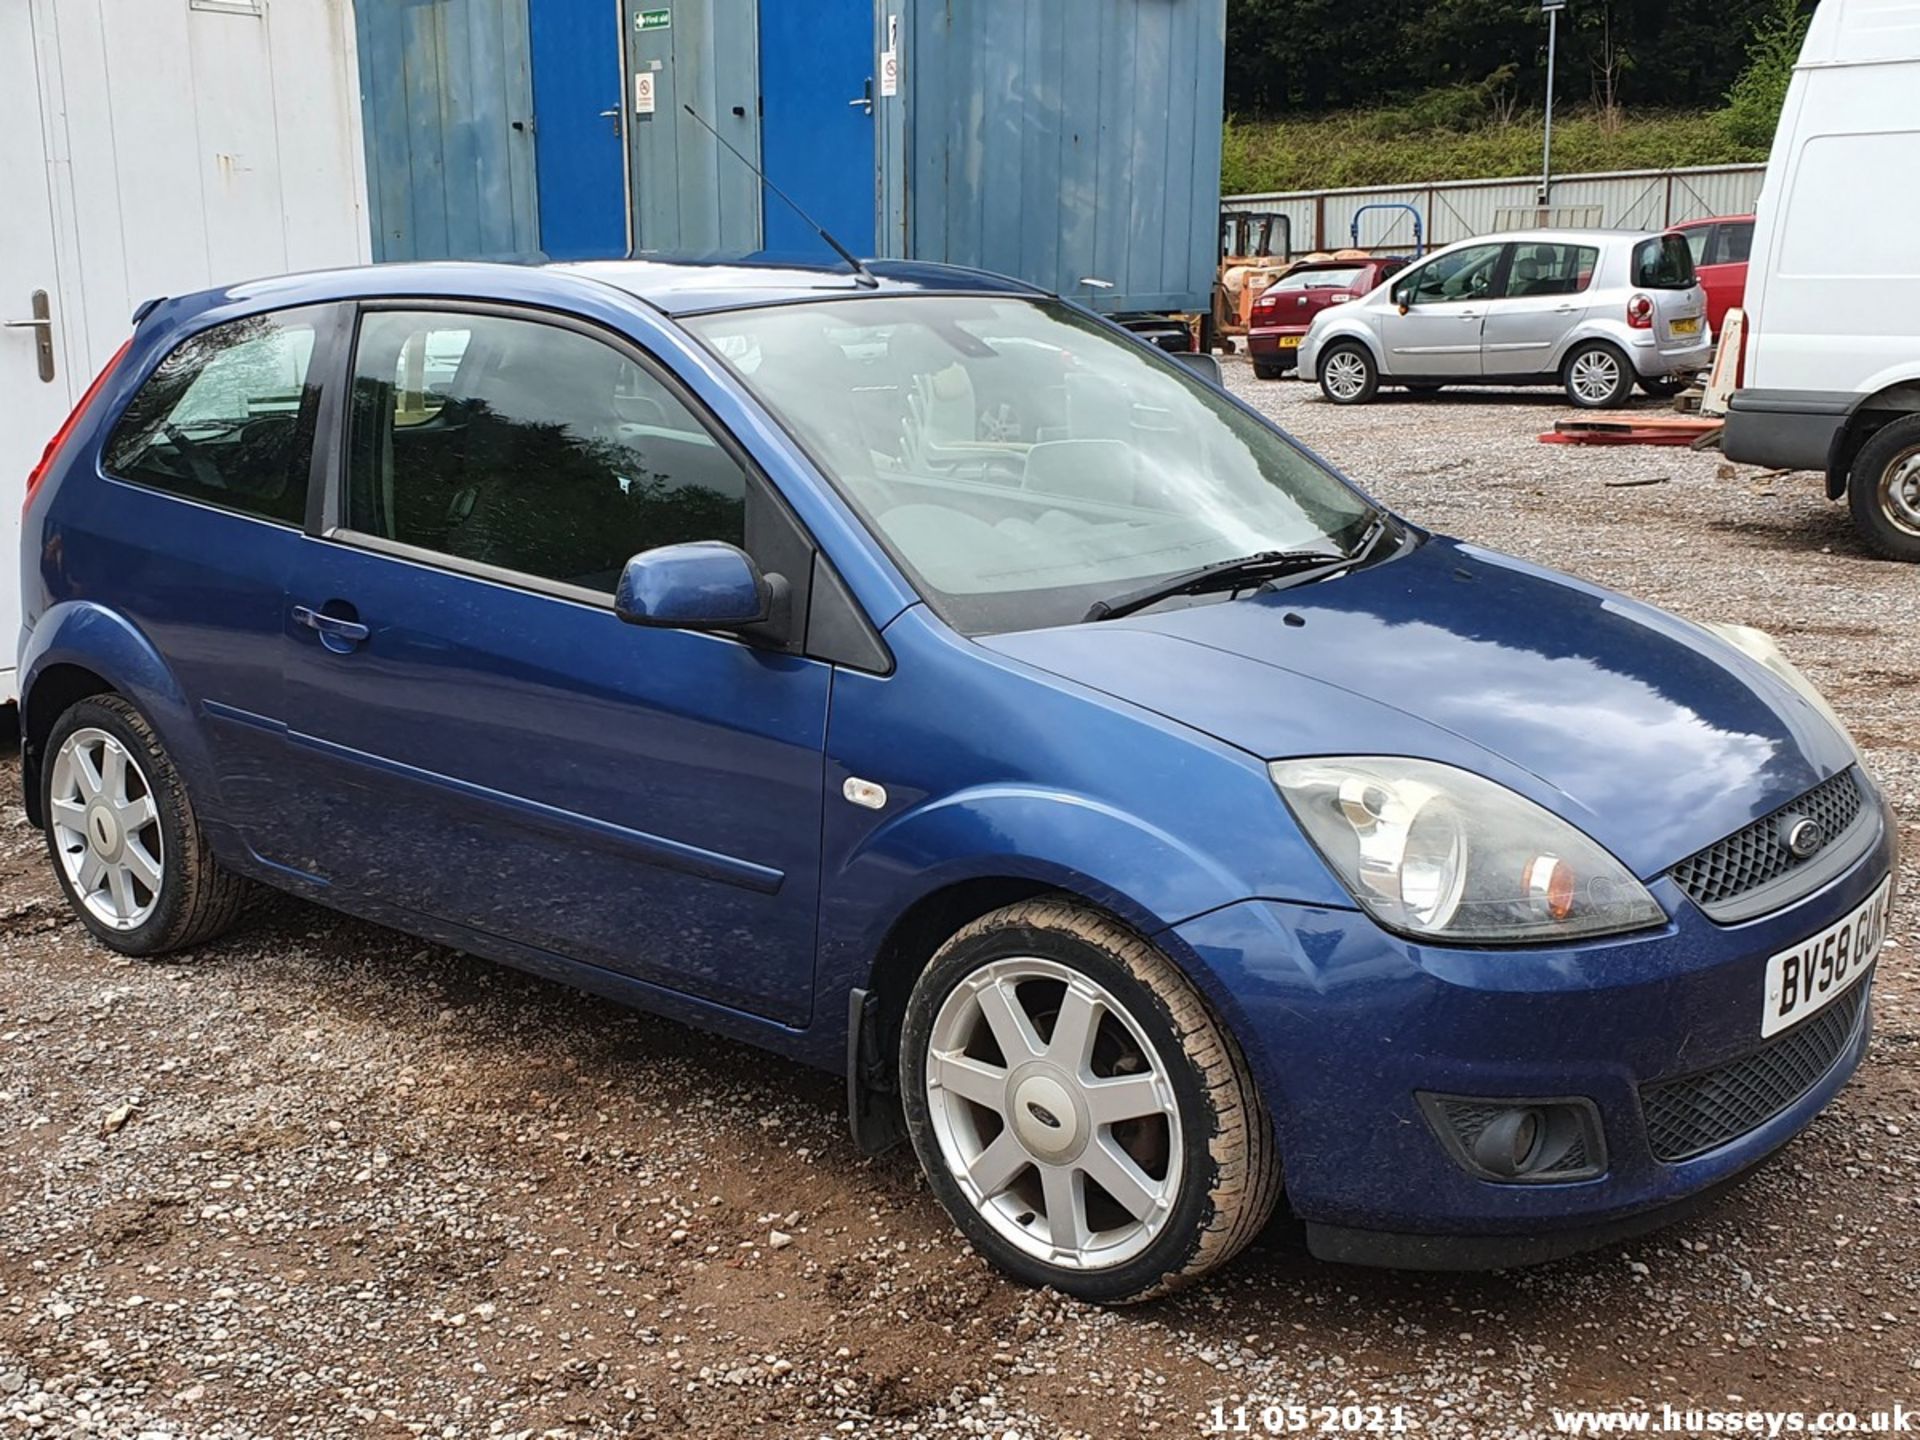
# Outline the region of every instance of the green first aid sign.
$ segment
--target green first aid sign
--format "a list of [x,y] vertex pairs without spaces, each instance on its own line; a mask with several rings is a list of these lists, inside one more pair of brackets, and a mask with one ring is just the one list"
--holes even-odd
[[639,9],[636,18],[636,28],[640,31],[665,30],[671,27],[671,8]]

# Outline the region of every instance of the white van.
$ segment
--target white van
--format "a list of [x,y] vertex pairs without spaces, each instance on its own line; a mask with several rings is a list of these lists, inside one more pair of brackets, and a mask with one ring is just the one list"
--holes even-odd
[[1745,301],[1747,334],[1740,388],[1732,396],[1723,437],[1724,452],[1735,461],[1826,472],[1829,497],[1848,495],[1854,520],[1874,550],[1891,558],[1920,562],[1920,185],[1920,0],[1823,0],[1815,13],[1783,110],[1759,203]]

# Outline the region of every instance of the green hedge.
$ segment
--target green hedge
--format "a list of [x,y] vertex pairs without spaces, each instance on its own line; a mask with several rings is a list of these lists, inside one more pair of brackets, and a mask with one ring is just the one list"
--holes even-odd
[[[1462,116],[1445,112],[1443,91],[1402,106],[1298,120],[1227,121],[1223,136],[1223,194],[1423,183],[1429,181],[1537,175],[1541,159],[1541,117],[1538,112],[1503,123],[1488,120],[1462,125]],[[1725,111],[1616,115],[1610,122],[1592,111],[1556,112],[1552,158],[1556,174],[1636,169],[1657,169],[1766,160],[1766,146],[1739,138]]]

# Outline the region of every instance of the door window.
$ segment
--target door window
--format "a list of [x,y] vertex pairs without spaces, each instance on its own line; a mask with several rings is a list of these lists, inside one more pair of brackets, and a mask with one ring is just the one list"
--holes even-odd
[[1409,303],[1417,305],[1462,302],[1486,299],[1492,294],[1493,281],[1503,248],[1499,243],[1469,247],[1438,257],[1405,277],[1401,293],[1410,292]]
[[719,540],[745,547],[747,478],[742,468],[658,377],[606,343],[561,326],[505,317],[377,310],[363,317],[355,357],[347,505],[348,526],[359,533],[608,595],[629,557],[645,549],[686,540]]
[[297,525],[304,521],[319,386],[311,363],[323,310],[303,310],[251,316],[195,334],[170,353],[132,399],[107,444],[105,466],[110,474],[133,483],[262,518]]
[[1543,242],[1517,243],[1505,291],[1508,297],[1571,295],[1584,290],[1591,281],[1598,257],[1597,247]]
[[1704,225],[1687,229],[1680,232],[1685,239],[1693,262],[1697,266],[1711,262],[1709,258],[1709,251],[1714,247],[1714,238],[1718,227]]
[[1741,264],[1749,260],[1754,228],[1753,221],[1727,223],[1715,227],[1715,240],[1709,250],[1706,264]]

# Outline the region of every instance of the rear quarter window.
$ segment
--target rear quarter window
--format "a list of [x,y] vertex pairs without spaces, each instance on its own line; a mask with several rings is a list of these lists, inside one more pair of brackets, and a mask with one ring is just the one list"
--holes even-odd
[[269,520],[297,526],[304,521],[319,385],[312,358],[330,311],[322,308],[245,317],[191,336],[170,352],[127,404],[106,445],[104,465],[108,474],[136,485]]
[[1649,289],[1688,289],[1697,283],[1692,251],[1687,239],[1678,234],[1669,234],[1648,239],[1637,244],[1634,250],[1631,270],[1635,287]]

